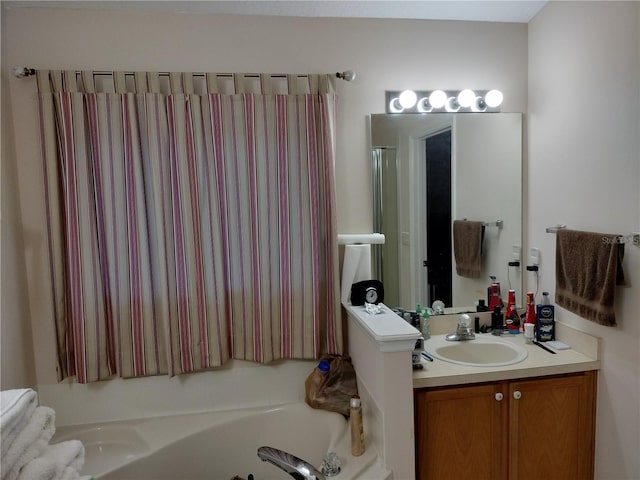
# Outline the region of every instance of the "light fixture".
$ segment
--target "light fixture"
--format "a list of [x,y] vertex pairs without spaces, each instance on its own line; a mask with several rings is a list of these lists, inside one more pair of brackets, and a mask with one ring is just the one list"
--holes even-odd
[[398,96],[392,98],[388,101],[387,108],[387,113],[401,113],[405,110],[404,109],[400,103],[399,98]]
[[447,95],[444,91],[440,90],[436,90],[431,92],[429,96],[429,103],[436,109],[444,107],[447,101]]
[[503,99],[503,95],[501,91],[495,89],[488,91],[485,97],[485,101],[488,107],[495,108],[502,104]]
[[433,107],[430,103],[428,97],[421,97],[417,102],[416,109],[417,107],[418,112],[423,113],[429,113],[433,111]]
[[476,97],[475,93],[470,89],[464,89],[458,94],[457,99],[459,106],[465,108],[470,108],[475,101]]
[[459,91],[439,90],[429,91],[416,91],[412,90],[396,91],[386,91],[386,113],[486,113],[499,112],[503,97],[502,93],[498,90],[480,90],[464,89]]
[[399,99],[400,104],[404,109],[408,109],[412,108],[416,105],[417,101],[417,96],[415,92],[411,90],[405,90],[400,94]]
[[475,112],[480,112],[478,113],[485,112],[487,109],[487,105],[484,98],[480,96],[476,96],[472,105],[471,106],[472,111]]
[[460,111],[461,105],[458,103],[457,96],[449,96],[445,104],[445,110],[450,113],[454,113]]

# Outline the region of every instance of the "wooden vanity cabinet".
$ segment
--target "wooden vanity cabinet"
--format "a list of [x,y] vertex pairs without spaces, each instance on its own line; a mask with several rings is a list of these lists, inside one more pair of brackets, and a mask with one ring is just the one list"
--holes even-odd
[[415,391],[416,480],[471,480],[541,480],[594,479],[594,458],[596,371],[588,371],[574,374],[448,387],[425,388]]

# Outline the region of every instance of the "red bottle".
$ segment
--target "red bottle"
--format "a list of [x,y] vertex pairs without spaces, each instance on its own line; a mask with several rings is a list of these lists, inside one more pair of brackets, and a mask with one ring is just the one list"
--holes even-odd
[[509,290],[508,295],[508,301],[507,308],[505,316],[505,323],[507,327],[508,332],[512,334],[516,334],[520,333],[520,329],[521,323],[520,318],[517,312],[517,308],[515,298],[515,290]]
[[489,289],[490,296],[489,301],[489,306],[488,310],[493,312],[496,306],[502,307],[503,306],[499,283],[492,283]]
[[[536,324],[535,302],[534,297],[534,292],[528,292],[526,302],[526,312],[525,314],[524,323],[530,323]],[[524,324],[523,325],[524,330]]]

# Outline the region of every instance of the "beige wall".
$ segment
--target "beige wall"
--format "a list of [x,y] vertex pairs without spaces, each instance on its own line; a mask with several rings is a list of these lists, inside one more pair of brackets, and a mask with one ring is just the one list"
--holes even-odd
[[[529,25],[529,122],[528,233],[529,245],[541,248],[541,290],[554,291],[555,236],[545,233],[545,228],[560,222],[581,230],[627,234],[640,228],[640,2],[550,2]],[[602,338],[602,369],[599,375],[596,456],[596,478],[602,480],[634,480],[640,478],[640,461],[637,447],[640,441],[640,247],[629,244],[625,250],[624,269],[628,286],[616,291],[616,312],[619,325],[615,328],[600,326],[558,308],[557,319]]]
[[[626,233],[640,229],[639,92],[639,39],[640,9],[637,2],[551,2],[530,24],[527,38],[527,25],[420,21],[229,17],[39,9],[10,9],[2,14],[2,387],[38,385],[51,405],[64,411],[63,419],[69,420],[76,410],[93,419],[106,401],[110,416],[127,416],[126,412],[173,411],[210,408],[238,398],[218,392],[236,389],[256,379],[265,370],[234,365],[230,370],[175,379],[155,378],[78,388],[55,384],[52,332],[48,316],[43,234],[33,81],[13,79],[7,72],[14,65],[56,68],[222,71],[321,72],[354,69],[359,76],[354,83],[339,83],[340,107],[337,177],[339,229],[345,233],[370,231],[368,155],[366,151],[365,114],[384,111],[384,90],[476,87],[501,89],[505,95],[504,111],[527,111],[529,146],[525,243],[542,249],[541,288],[553,291],[554,237],[544,233],[545,227],[560,221],[576,228]],[[640,439],[640,294],[640,248],[628,245],[624,265],[631,286],[618,292],[619,327],[613,329],[596,325],[559,310],[558,318],[603,338],[603,370],[600,377],[598,407],[597,479],[640,479],[640,462],[636,452]],[[269,370],[286,394],[276,399],[275,386],[268,393],[274,401],[299,394],[290,384],[303,378],[306,369],[296,365],[287,386],[277,366]],[[34,328],[37,380],[32,377],[29,320]],[[605,102],[596,102],[593,92],[611,93]],[[635,93],[635,105],[625,103],[623,92]],[[11,91],[11,110],[7,105],[7,82]],[[176,390],[180,392],[163,402],[161,397]],[[15,123],[15,138],[11,134],[11,123]],[[23,265],[29,278],[28,291]]]
[[[521,24],[502,24],[408,21],[222,16],[17,8],[4,11],[3,40],[6,45],[2,69],[23,65],[45,68],[214,71],[325,72],[354,69],[359,77],[352,83],[339,82],[340,105],[338,153],[336,164],[339,231],[346,233],[366,232],[371,230],[369,156],[366,151],[365,114],[384,111],[384,89],[447,87],[500,88],[505,94],[504,110],[523,111],[526,101],[526,26]],[[10,78],[14,122],[16,126],[16,144],[20,191],[23,199],[23,219],[32,322],[38,333],[35,337],[37,384],[44,385],[55,383],[52,333],[49,317],[44,258],[44,231],[41,199],[32,193],[42,190],[38,160],[34,80]]]
[[[0,335],[2,356],[0,377],[2,389],[18,388],[35,384],[35,374],[28,301],[26,287],[26,273],[22,251],[23,238],[21,225],[19,197],[16,182],[17,177],[11,108],[8,75],[3,68],[1,76],[1,105],[2,109],[0,167],[1,188],[0,229],[1,237],[0,241],[1,255],[0,261],[2,266],[0,282],[1,286],[0,301],[1,306],[0,321]],[[2,42],[2,56],[5,57],[4,42]]]

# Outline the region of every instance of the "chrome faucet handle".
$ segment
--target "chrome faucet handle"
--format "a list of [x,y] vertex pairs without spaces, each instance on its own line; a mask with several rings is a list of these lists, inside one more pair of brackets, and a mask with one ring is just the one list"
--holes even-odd
[[461,327],[470,328],[471,324],[471,317],[467,314],[462,314],[458,319],[458,327]]
[[321,466],[321,470],[325,476],[330,477],[336,476],[340,474],[341,470],[341,462],[339,458],[335,452],[328,452],[324,457]]
[[452,341],[471,340],[475,338],[475,334],[471,325],[471,317],[466,314],[462,314],[459,318],[457,327],[455,333],[450,334],[445,337],[447,341]]

